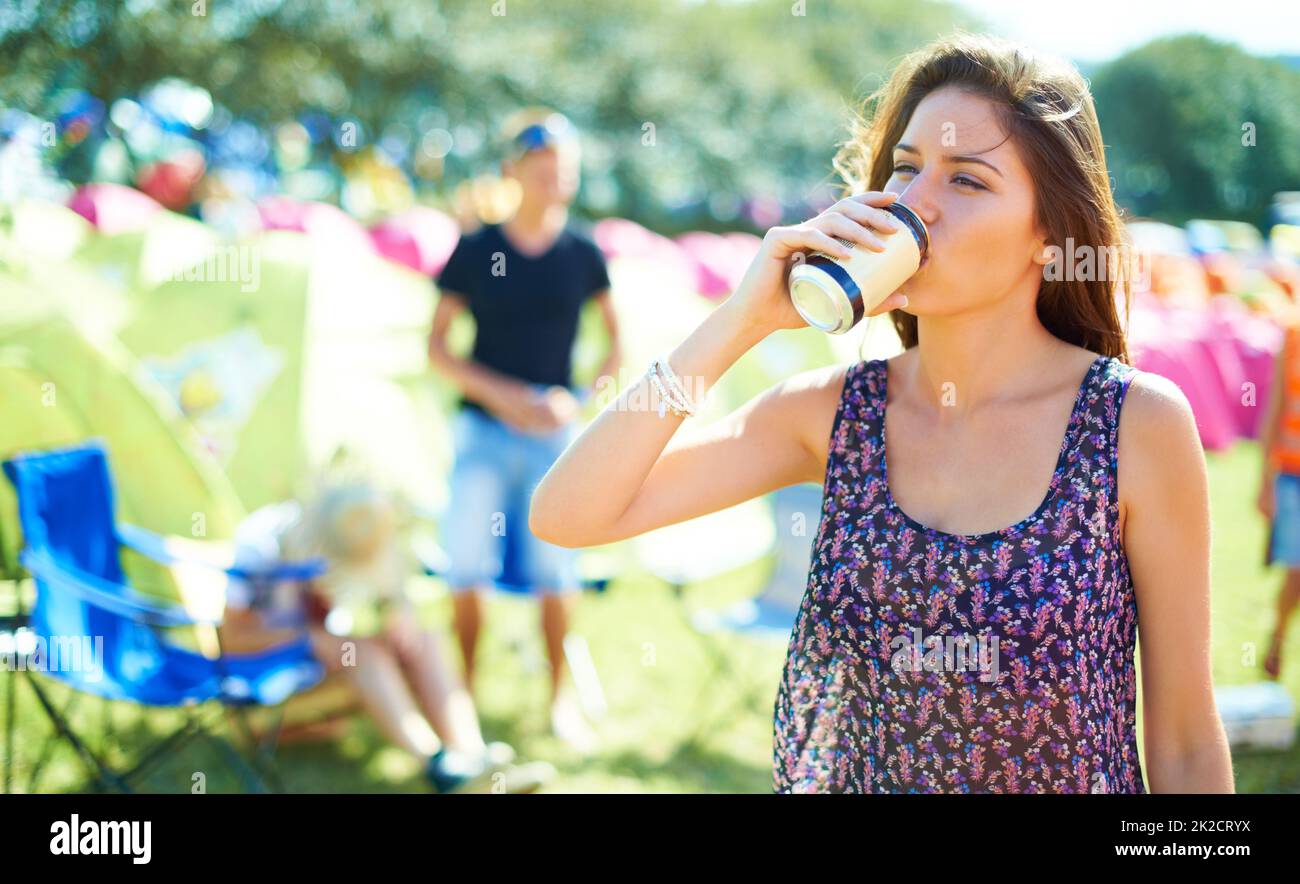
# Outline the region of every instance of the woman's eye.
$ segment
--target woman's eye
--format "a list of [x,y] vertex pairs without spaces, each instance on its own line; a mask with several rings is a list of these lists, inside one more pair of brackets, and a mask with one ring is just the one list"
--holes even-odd
[[[954,183],[973,189],[980,190],[986,190],[987,188],[979,182],[964,175],[957,175],[952,179]],[[899,162],[894,165],[893,173],[917,174],[917,169],[912,164]]]

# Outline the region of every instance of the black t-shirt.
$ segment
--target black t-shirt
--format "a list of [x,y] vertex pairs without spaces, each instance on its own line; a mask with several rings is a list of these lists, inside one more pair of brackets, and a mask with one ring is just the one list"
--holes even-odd
[[[571,356],[582,306],[586,300],[610,285],[605,259],[586,227],[570,222],[545,254],[531,257],[516,250],[504,235],[499,224],[489,224],[461,237],[435,282],[440,290],[465,297],[477,327],[471,358],[496,371],[532,383],[571,386]],[[480,404],[461,395],[460,405],[483,410]]]

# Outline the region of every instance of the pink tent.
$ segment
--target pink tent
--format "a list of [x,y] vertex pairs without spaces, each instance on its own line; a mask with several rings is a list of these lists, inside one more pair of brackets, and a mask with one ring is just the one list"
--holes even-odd
[[697,279],[696,266],[676,243],[630,220],[618,218],[605,218],[593,224],[593,237],[608,260],[627,257],[641,259],[658,265],[668,274],[679,274],[681,280],[692,281]]
[[736,232],[721,235],[707,232],[695,231],[678,236],[675,241],[695,267],[698,291],[706,297],[717,298],[729,295],[739,284],[761,245],[761,239],[751,234]]
[[1137,367],[1169,378],[1179,386],[1190,402],[1206,449],[1222,449],[1240,438],[1254,438],[1258,435],[1260,418],[1267,404],[1273,360],[1281,341],[1281,332],[1268,321],[1252,316],[1229,296],[1212,298],[1210,310],[1191,310],[1163,305],[1157,298],[1147,296],[1135,299],[1129,332]]
[[264,228],[270,230],[289,230],[300,231],[329,242],[365,251],[372,251],[374,246],[367,231],[348,214],[338,207],[320,202],[299,200],[283,196],[273,196],[260,201],[257,207]]
[[460,236],[459,226],[451,216],[429,207],[415,207],[401,214],[385,219],[370,229],[369,233],[376,250],[382,255],[428,276],[436,275],[446,263]]
[[1212,376],[1208,376],[1193,347],[1186,340],[1170,339],[1150,342],[1139,353],[1136,364],[1140,369],[1164,376],[1178,385],[1191,404],[1203,446],[1208,450],[1219,450],[1227,447],[1237,439],[1235,423]]
[[762,243],[762,237],[746,232],[729,232],[723,235],[723,239],[728,243],[728,258],[729,264],[728,275],[733,281],[733,288],[739,284],[749,266],[757,255]]
[[109,235],[134,231],[144,228],[155,214],[162,209],[161,205],[149,196],[133,188],[120,184],[103,182],[87,184],[79,187],[69,200],[69,207],[95,225],[101,232]]
[[1272,321],[1253,312],[1235,298],[1217,297],[1211,300],[1211,310],[1207,318],[1207,324],[1220,339],[1230,343],[1242,369],[1242,380],[1252,385],[1253,399],[1239,394],[1236,401],[1239,424],[1242,435],[1251,438],[1258,438],[1271,387],[1275,360],[1283,341],[1283,330]]
[[695,270],[696,290],[705,297],[712,298],[728,295],[732,290],[732,284],[726,272],[726,264],[723,253],[728,247],[720,235],[709,232],[696,231],[680,235],[674,241],[691,262]]

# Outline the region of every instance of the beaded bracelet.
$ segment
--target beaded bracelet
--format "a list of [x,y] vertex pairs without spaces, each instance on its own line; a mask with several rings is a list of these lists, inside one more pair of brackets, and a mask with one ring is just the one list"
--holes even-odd
[[646,373],[660,398],[658,410],[660,417],[665,417],[667,409],[671,409],[677,416],[684,417],[694,416],[695,411],[693,405],[686,400],[669,391],[665,386],[660,376],[660,360],[656,359],[651,362]]
[[673,371],[666,358],[658,358],[656,362],[660,375],[667,386],[675,395],[679,402],[684,403],[687,411],[693,414],[699,412],[696,404],[686,391]]

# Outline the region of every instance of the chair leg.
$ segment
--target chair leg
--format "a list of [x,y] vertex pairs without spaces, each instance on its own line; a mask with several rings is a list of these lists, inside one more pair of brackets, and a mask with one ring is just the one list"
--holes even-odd
[[[712,730],[713,734],[724,733],[733,727],[737,716],[731,713],[741,710],[748,712],[758,707],[759,699],[759,686],[751,681],[744,680],[743,675],[737,672],[731,664],[727,663],[714,669],[708,681],[712,682],[719,674],[724,673],[727,681],[740,686],[734,701],[723,708],[716,710],[709,714],[700,714],[695,717],[695,726],[690,736],[682,742],[687,745],[701,745],[704,735],[719,724],[723,725],[720,729]],[[707,687],[701,694],[701,699],[708,694]]]
[[183,726],[150,748],[134,766],[119,776],[125,783],[140,777],[173,750],[178,750],[201,733],[201,725],[191,713]]
[[233,719],[242,735],[250,747],[250,762],[254,769],[270,784],[271,790],[277,793],[284,793],[284,784],[274,762],[280,732],[283,724],[285,710],[282,704],[276,711],[273,724],[266,734],[259,739],[254,733],[248,720],[247,711],[244,707],[226,707],[228,719]]
[[[27,789],[29,795],[38,792],[38,782],[40,775],[49,759],[56,744],[54,740],[47,740],[43,744],[41,752],[31,770]],[[67,721],[76,707],[82,695],[74,692],[68,698],[60,714],[61,719]]]
[[253,763],[234,748],[228,740],[213,732],[210,728],[204,727],[199,730],[204,738],[222,754],[244,783],[247,791],[254,793],[266,793],[270,791],[262,778],[262,774],[255,768]]
[[101,711],[100,722],[103,745],[106,745],[111,738],[115,740],[114,727],[115,726],[113,709],[114,705],[112,701],[104,701],[101,707]]
[[122,775],[123,780],[128,781],[138,778],[167,755],[201,737],[215,745],[218,750],[237,769],[239,776],[247,783],[251,783],[254,791],[266,791],[265,787],[240,756],[227,741],[212,732],[212,728],[219,723],[224,710],[218,706],[218,712],[207,721],[202,720],[202,714],[187,710],[185,724],[166,738],[151,748],[143,758],[129,771]]
[[712,692],[711,687],[721,681],[723,677],[730,681],[732,674],[730,664],[724,660],[725,654],[721,653],[711,644],[706,644],[706,650],[710,656],[712,664],[711,670],[702,681],[702,687],[697,698],[693,712],[686,720],[692,723],[690,734],[682,741],[683,745],[701,745],[705,735],[716,721],[731,719],[729,707],[720,714],[716,709],[711,713],[707,700]]
[[234,722],[235,728],[252,749],[257,758],[264,760],[272,757],[275,751],[284,717],[283,707],[277,710],[273,724],[263,736],[259,737],[254,731],[248,719],[248,710],[242,706],[228,706],[226,707],[227,720]]
[[258,743],[257,754],[260,763],[264,766],[265,774],[271,782],[272,787],[276,792],[282,793],[286,790],[275,761],[275,756],[285,715],[283,706],[277,711],[274,724],[262,741]]
[[[679,744],[685,746],[701,746],[705,736],[717,723],[726,722],[727,726],[713,733],[725,732],[735,720],[732,710],[747,710],[751,708],[758,693],[758,686],[738,671],[729,654],[711,635],[700,631],[691,620],[690,613],[685,604],[683,588],[674,584],[673,588],[688,629],[709,657],[712,665],[709,674],[700,682],[703,686],[699,693],[694,712],[687,720],[693,723],[690,733]],[[711,685],[724,681],[739,686],[739,697],[723,709],[710,712],[707,701]]]
[[15,702],[17,671],[11,671],[5,679],[6,687],[5,746],[4,750],[5,758],[3,777],[3,794],[11,794],[12,788],[13,756],[13,737],[15,726],[16,707]]
[[696,746],[701,745],[705,732],[715,716],[706,716],[708,706],[706,701],[713,685],[722,671],[729,667],[725,654],[718,649],[708,636],[701,634],[691,619],[691,612],[687,604],[684,585],[674,583],[671,588],[686,628],[697,640],[700,646],[709,658],[712,667],[706,677],[700,680],[701,686],[693,711],[685,720],[693,724],[690,733],[680,742],[680,746]]
[[72,730],[37,683],[37,679],[29,674],[28,681],[47,715],[61,736],[71,744],[83,761],[99,786],[118,789],[124,792],[131,791],[124,779],[116,774],[95,755]]

